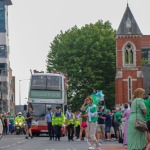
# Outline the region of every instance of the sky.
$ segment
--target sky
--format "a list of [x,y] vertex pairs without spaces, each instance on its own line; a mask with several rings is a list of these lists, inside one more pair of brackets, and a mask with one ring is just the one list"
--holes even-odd
[[[16,78],[16,104],[19,105],[19,91],[20,89],[21,104],[25,104],[27,100],[28,94],[30,73],[30,69],[33,70],[46,71],[46,61],[48,53],[50,50],[49,46],[57,34],[60,34],[60,30],[65,31],[76,25],[80,28],[86,24],[98,22],[96,21],[100,20],[107,21],[107,19],[111,23],[113,28],[117,30],[127,6],[127,0],[12,0],[13,5],[9,6],[8,14],[9,28],[10,61],[10,65],[13,71],[13,74]],[[150,35],[150,10],[149,8],[150,4],[150,0],[128,0],[129,6],[138,24],[141,31],[144,35]]]

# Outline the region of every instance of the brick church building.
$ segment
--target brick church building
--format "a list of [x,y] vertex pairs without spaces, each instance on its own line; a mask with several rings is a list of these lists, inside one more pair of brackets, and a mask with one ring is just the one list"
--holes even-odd
[[[131,11],[127,3],[127,7],[124,14],[116,34],[116,86],[116,104],[122,104],[126,103],[130,100],[132,100],[132,96],[135,89],[139,87],[144,89],[146,90],[146,94],[150,93],[150,41],[150,35],[143,35]],[[143,60],[145,60],[144,66],[143,64]]]

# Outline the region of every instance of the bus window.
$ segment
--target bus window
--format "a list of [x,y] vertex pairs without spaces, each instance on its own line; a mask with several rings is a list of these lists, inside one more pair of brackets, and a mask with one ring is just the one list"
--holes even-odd
[[45,104],[32,104],[34,115],[34,119],[37,120],[43,120],[45,116],[45,112],[46,114],[45,109]]
[[54,76],[47,76],[47,89],[50,90],[60,90],[58,91],[62,90],[62,77]]
[[33,76],[31,82],[32,80],[31,85],[31,89],[46,89],[46,77],[44,76]]

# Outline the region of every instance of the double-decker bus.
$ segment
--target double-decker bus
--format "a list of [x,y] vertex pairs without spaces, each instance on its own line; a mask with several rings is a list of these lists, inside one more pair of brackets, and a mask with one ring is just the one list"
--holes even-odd
[[32,131],[33,135],[39,136],[42,133],[48,133],[47,125],[44,124],[44,121],[45,115],[47,112],[47,108],[50,107],[52,108],[52,111],[55,111],[56,106],[61,106],[61,107],[64,112],[64,105],[66,104],[67,100],[66,96],[65,83],[66,80],[64,75],[59,73],[33,73],[35,74],[31,74],[29,89],[28,104],[28,106],[32,107],[34,112],[34,118],[32,122]]

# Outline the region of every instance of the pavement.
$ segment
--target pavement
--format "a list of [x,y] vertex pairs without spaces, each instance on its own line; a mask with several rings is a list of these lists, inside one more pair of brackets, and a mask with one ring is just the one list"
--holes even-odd
[[102,150],[111,150],[109,149],[114,150],[127,150],[127,147],[126,146],[122,146],[124,145],[117,142],[119,141],[105,141],[101,143],[103,144],[101,146]]
[[[25,139],[25,136],[23,135],[6,135],[5,137],[4,135],[0,141],[0,150],[2,149],[3,150],[88,150],[88,144],[84,141],[76,141],[76,139],[74,139],[73,143],[72,141],[68,142],[67,137],[63,137],[60,142],[58,141],[53,141],[55,140],[50,141],[48,137],[35,137],[32,139]],[[126,150],[125,146],[122,146],[124,145],[118,143],[117,141],[113,141],[109,142],[110,141],[104,141],[102,144],[101,149],[104,150]]]
[[101,147],[102,150],[126,150],[128,149],[124,146],[119,144],[113,144],[107,145],[103,144]]

